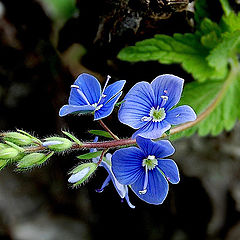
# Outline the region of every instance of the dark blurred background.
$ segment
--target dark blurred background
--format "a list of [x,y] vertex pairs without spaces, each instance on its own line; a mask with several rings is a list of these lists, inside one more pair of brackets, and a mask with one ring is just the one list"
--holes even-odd
[[[61,106],[67,103],[70,87],[77,75],[83,72],[91,73],[103,82],[108,74],[115,80],[126,79],[125,93],[138,81],[150,81],[158,75],[166,73],[174,74],[184,78],[188,82],[192,81],[191,77],[182,70],[180,65],[161,65],[157,62],[133,63],[120,62],[117,58],[117,54],[121,48],[159,33],[168,34],[190,32],[194,30],[194,15],[193,0],[187,8],[188,1],[182,1],[181,9],[164,5],[167,1],[149,0],[0,0],[0,131],[20,129],[30,132],[41,138],[61,133],[61,129],[69,130],[81,139],[91,140],[95,137],[87,132],[91,129],[101,129],[97,122],[93,122],[91,116],[81,117],[68,116],[60,119],[58,112]],[[111,184],[100,194],[95,192],[101,185],[108,174],[100,168],[89,183],[77,189],[72,189],[67,182],[69,170],[78,163],[75,153],[68,155],[56,155],[44,166],[22,173],[16,172],[14,166],[9,166],[0,172],[0,239],[27,240],[121,239],[172,240],[224,239],[231,240],[240,239],[240,150],[239,146],[240,126],[238,122],[232,132],[223,132],[220,136],[200,138],[196,135],[187,139],[182,139],[175,142],[176,153],[173,157],[180,169],[182,179],[178,185],[171,185],[168,197],[162,205],[155,206],[144,203],[130,191],[131,202],[137,207],[133,210],[121,199]],[[104,121],[119,137],[129,137],[133,130],[118,123],[116,111]],[[208,1],[208,9],[212,19],[218,21],[222,13],[219,0]],[[239,9],[238,1],[230,1],[235,10]]]

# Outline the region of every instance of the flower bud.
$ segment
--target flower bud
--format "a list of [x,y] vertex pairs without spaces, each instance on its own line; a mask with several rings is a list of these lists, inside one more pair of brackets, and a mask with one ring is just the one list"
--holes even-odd
[[19,152],[19,151],[14,148],[8,147],[0,149],[0,159],[4,159],[6,160],[11,159],[17,156]]
[[43,163],[50,157],[52,156],[54,152],[49,153],[51,154],[46,155],[43,153],[32,153],[25,156],[18,162],[17,167],[20,168],[27,168],[42,164]]
[[24,146],[29,145],[33,143],[33,139],[30,137],[26,135],[16,132],[7,132],[2,134],[4,141],[8,141],[20,146]]
[[90,163],[84,163],[80,165],[73,169],[70,173],[72,174],[68,180],[69,183],[73,183],[75,187],[79,185],[89,178],[96,169],[98,165],[96,163],[92,163],[92,162]]
[[5,160],[1,159],[0,162],[0,170],[1,170],[7,165],[8,161],[9,160]]
[[43,146],[45,146],[50,149],[54,151],[63,151],[68,149],[71,148],[72,144],[73,143],[69,140],[65,138],[57,137],[51,137],[44,139],[47,141],[43,143]]

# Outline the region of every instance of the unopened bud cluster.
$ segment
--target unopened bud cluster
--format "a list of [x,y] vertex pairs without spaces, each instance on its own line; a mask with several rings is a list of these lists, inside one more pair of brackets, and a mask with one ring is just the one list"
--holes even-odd
[[37,138],[21,130],[17,130],[16,132],[5,132],[0,134],[1,138],[0,147],[0,170],[8,164],[12,163],[16,163],[17,168],[20,170],[28,169],[32,167],[41,165],[49,159],[55,152],[59,152],[64,151],[72,147],[72,142],[68,139],[60,137],[52,137],[46,138],[43,142]]

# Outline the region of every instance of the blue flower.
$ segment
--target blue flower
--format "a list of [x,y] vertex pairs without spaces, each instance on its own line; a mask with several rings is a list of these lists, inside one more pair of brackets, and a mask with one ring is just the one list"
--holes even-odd
[[184,80],[173,75],[165,74],[167,75],[161,75],[155,78],[150,84],[147,82],[139,82],[132,87],[125,97],[118,114],[119,121],[135,129],[140,129],[134,133],[132,137],[134,138],[138,135],[146,138],[155,139],[161,137],[163,133],[170,129],[171,125],[176,125],[195,120],[196,119],[196,115],[192,108],[186,105],[177,107],[171,110],[171,108],[179,102],[183,87]]
[[175,150],[171,144],[168,140],[162,140],[157,142],[153,142],[152,140],[137,136],[136,141],[140,148],[135,147],[131,147],[115,151],[112,157],[112,170],[116,178],[121,184],[126,185],[131,185],[131,188],[138,197],[144,201],[151,204],[161,204],[165,199],[167,195],[168,191],[168,184],[167,180],[173,184],[177,184],[180,180],[179,176],[179,172],[176,164],[173,160],[169,159],[162,159],[173,154]]
[[[98,192],[102,192],[107,185],[108,185],[111,180],[116,190],[121,198],[126,200],[130,208],[135,208],[135,206],[131,204],[128,194],[128,186],[126,185],[120,184],[117,180],[112,171],[111,164],[111,160],[112,154],[108,153],[107,153],[103,160],[101,162],[99,166],[101,166],[105,168],[108,173],[108,175],[106,179],[103,183],[101,187],[102,188],[95,190]],[[72,174],[68,180],[68,182],[74,184],[82,180],[88,173],[90,169],[89,167],[87,168],[85,168],[78,172],[79,173]],[[93,158],[92,161],[94,163],[98,163],[100,156],[99,157]],[[93,148],[89,150],[91,151],[89,152],[95,152],[98,150],[94,148]],[[96,142],[98,141],[98,137],[95,137],[94,141],[92,142]]]
[[122,80],[116,82],[106,87],[110,77],[108,76],[106,83],[102,92],[101,87],[99,81],[93,76],[89,74],[84,73],[79,76],[71,87],[71,90],[69,100],[69,104],[62,107],[59,112],[59,116],[64,116],[72,113],[83,114],[91,112],[95,113],[94,114],[94,120],[98,120],[103,118],[109,116],[113,110],[114,106],[118,100],[122,93],[121,91],[126,81]]

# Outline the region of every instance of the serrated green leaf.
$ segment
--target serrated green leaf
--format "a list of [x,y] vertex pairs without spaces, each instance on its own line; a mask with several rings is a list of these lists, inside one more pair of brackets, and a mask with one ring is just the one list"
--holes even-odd
[[204,81],[207,79],[221,79],[225,77],[226,73],[226,68],[216,69],[208,65],[206,58],[209,54],[209,50],[201,44],[199,37],[196,35],[187,33],[185,34],[175,34],[171,37],[166,35],[156,35],[154,38],[145,40],[140,42],[137,42],[135,46],[125,48],[120,51],[118,57],[122,60],[131,61],[129,62],[145,61],[156,60],[164,64],[180,63],[185,70],[193,75],[194,78],[200,81]]
[[90,159],[95,158],[101,155],[102,153],[102,151],[98,151],[94,152],[91,152],[77,156],[77,158],[82,159]]
[[[240,74],[234,77],[230,84],[227,88],[224,96],[220,102],[217,106],[205,119],[195,126],[187,130],[181,132],[170,137],[171,141],[181,137],[185,136],[189,136],[197,131],[200,136],[205,136],[209,134],[216,136],[224,130],[228,131],[232,129],[236,121],[236,120],[240,118],[240,108],[238,107],[240,104]],[[182,105],[186,104],[189,105],[196,111],[197,115],[201,114],[214,100],[219,92],[224,86],[224,81],[219,81],[217,82],[212,82],[200,83],[194,82],[187,85],[186,86],[183,93],[183,97],[178,105]]]
[[223,36],[222,41],[211,51],[209,56],[207,58],[209,65],[217,69],[218,70],[225,68],[226,68],[229,62],[229,59],[233,53],[235,53],[237,47],[240,42],[240,31],[234,31],[236,32],[228,33],[224,33]]
[[110,134],[109,132],[101,130],[89,130],[89,133],[99,136],[102,136],[108,138],[113,138]]
[[215,32],[217,36],[218,37],[222,36],[221,35],[222,30],[217,23],[212,21],[212,20],[208,18],[204,18],[201,23],[200,28],[200,32],[201,30],[202,35],[212,33],[210,32]]
[[221,20],[221,24],[220,25],[223,30],[224,31],[235,32],[233,31],[240,30],[240,13],[236,14],[232,11],[228,16],[224,15]]

